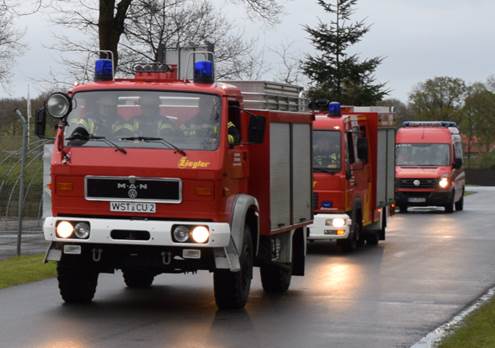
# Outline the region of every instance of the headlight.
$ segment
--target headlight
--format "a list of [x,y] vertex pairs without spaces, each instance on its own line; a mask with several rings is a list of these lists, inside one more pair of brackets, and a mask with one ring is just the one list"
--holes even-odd
[[331,226],[337,229],[343,228],[346,224],[346,219],[338,217],[338,218],[327,219],[326,221],[326,225],[329,226]]
[[71,102],[70,98],[66,95],[62,93],[53,93],[48,99],[45,106],[48,114],[54,118],[60,119],[67,116],[71,110]]
[[176,242],[183,243],[187,242],[189,238],[189,228],[181,225],[182,226],[176,226],[173,230],[173,238]]
[[196,226],[192,231],[192,239],[197,243],[201,243],[199,244],[205,243],[208,241],[210,233],[207,227],[203,226]]
[[449,185],[449,179],[446,177],[442,177],[444,178],[441,178],[439,182],[439,186],[444,189],[448,187]]
[[85,239],[89,238],[90,232],[90,227],[89,223],[85,222],[80,222],[76,224],[74,228],[75,236],[80,239]]
[[56,233],[59,238],[61,238],[66,239],[71,237],[74,231],[74,227],[70,222],[66,221],[62,221],[57,224],[56,229]]

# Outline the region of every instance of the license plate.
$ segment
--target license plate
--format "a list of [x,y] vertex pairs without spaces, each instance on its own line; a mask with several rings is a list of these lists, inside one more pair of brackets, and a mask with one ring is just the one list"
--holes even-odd
[[424,203],[426,202],[426,198],[420,197],[410,197],[412,198],[408,198],[408,202],[413,203]]
[[156,203],[138,202],[110,202],[110,211],[115,212],[121,212],[144,213],[148,213],[152,214],[156,213]]

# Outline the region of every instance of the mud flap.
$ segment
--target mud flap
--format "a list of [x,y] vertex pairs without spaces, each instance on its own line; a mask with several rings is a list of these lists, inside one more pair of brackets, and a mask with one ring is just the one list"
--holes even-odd
[[297,230],[294,234],[292,244],[292,275],[299,276],[305,276],[305,268],[306,244],[306,237],[307,233],[306,231],[306,227]]

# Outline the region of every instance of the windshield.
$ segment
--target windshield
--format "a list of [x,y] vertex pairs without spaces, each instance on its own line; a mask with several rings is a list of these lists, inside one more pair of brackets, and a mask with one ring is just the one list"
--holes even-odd
[[161,138],[181,149],[200,150],[216,150],[219,143],[219,131],[221,107],[221,100],[219,96],[207,94],[176,92],[146,91],[93,91],[91,92],[81,92],[74,95],[73,100],[73,108],[67,119],[66,137],[70,137],[79,132],[72,133],[79,127],[84,127],[93,138],[86,142],[69,142],[68,146],[111,146],[107,142],[97,141],[96,137],[103,137],[123,147],[164,147],[164,144],[157,141],[143,141],[143,138]]
[[448,166],[450,163],[450,144],[396,144],[396,157],[397,165],[402,166]]
[[313,167],[314,171],[340,171],[341,167],[341,148],[340,133],[337,131],[313,131]]

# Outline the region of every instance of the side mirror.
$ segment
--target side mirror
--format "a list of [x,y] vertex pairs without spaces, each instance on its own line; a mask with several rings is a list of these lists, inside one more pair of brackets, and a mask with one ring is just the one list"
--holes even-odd
[[266,124],[266,119],[262,116],[250,116],[249,120],[248,139],[249,143],[252,144],[262,144],[264,140]]
[[463,164],[463,160],[460,158],[456,158],[454,162],[453,167],[454,169],[458,169],[462,168]]
[[45,108],[41,108],[36,112],[35,119],[35,135],[41,139],[45,139],[46,121],[46,117]]
[[359,138],[358,141],[357,145],[358,157],[360,159],[364,162],[367,163],[368,161],[368,145],[367,138]]

